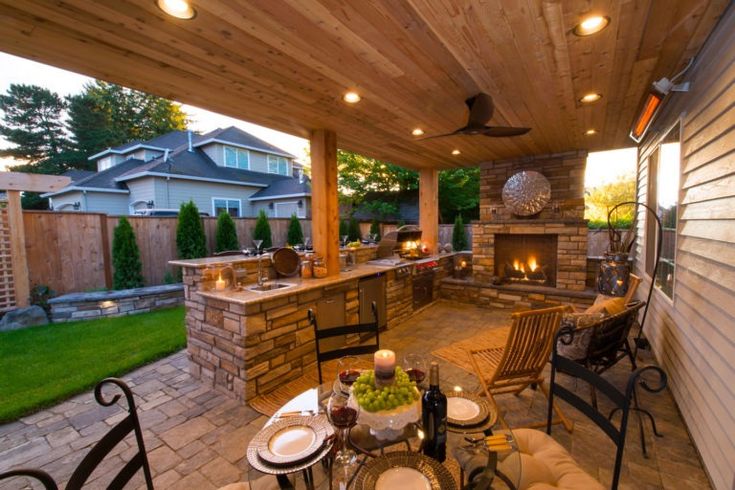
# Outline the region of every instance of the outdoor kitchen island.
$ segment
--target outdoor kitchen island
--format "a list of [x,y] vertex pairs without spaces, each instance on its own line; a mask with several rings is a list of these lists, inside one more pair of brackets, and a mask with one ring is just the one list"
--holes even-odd
[[[396,266],[379,266],[362,263],[351,266],[351,270],[323,278],[283,278],[276,281],[290,286],[269,291],[259,292],[247,290],[257,282],[258,258],[241,256],[171,261],[172,265],[182,267],[185,296],[188,357],[192,374],[239,399],[246,400],[267,393],[315,368],[315,345],[313,329],[307,318],[308,309],[314,309],[321,327],[360,322],[361,280],[377,276],[385,278],[385,312],[380,325],[389,328],[411,316],[414,311],[414,275],[433,271],[432,297],[437,299],[440,281],[451,273],[454,254],[443,254]],[[270,260],[263,259],[261,266],[270,268]],[[362,311],[369,310],[369,305],[362,304]],[[271,268],[269,277],[275,277]]]

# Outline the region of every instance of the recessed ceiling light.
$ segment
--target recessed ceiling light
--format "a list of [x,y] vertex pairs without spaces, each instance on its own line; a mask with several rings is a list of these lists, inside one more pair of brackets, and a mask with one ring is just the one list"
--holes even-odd
[[597,101],[601,99],[602,98],[602,94],[598,93],[588,93],[579,99],[580,102],[585,103],[592,103]]
[[596,129],[592,128],[586,130],[584,134],[587,135],[594,135],[598,133]]
[[343,100],[348,103],[353,104],[358,102],[361,100],[361,96],[357,93],[353,91],[348,91],[350,92],[346,92],[343,96]]
[[424,132],[421,128],[416,128],[412,130],[412,135],[417,136],[421,136],[425,133]]
[[195,9],[191,6],[187,0],[156,0],[156,4],[161,10],[167,14],[180,19],[188,20],[193,19],[196,15]]
[[456,149],[455,149],[453,150],[452,150],[451,154],[457,156],[455,155],[459,155],[461,153],[460,150]]
[[585,37],[600,32],[608,26],[610,22],[610,17],[597,15],[593,15],[585,18],[573,28],[573,33],[578,36]]

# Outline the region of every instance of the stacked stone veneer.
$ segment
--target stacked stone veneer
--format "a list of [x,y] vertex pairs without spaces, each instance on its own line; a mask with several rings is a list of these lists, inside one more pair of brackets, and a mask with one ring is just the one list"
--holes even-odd
[[63,322],[104,317],[113,317],[147,312],[179,305],[184,303],[184,287],[180,284],[172,284],[123,290],[82,293],[72,293],[50,299],[49,303],[51,307],[51,321],[56,322]]
[[[473,223],[473,276],[478,283],[490,283],[496,274],[494,256],[495,234],[558,234],[557,263],[557,288],[575,291],[584,291],[586,277],[587,229],[584,214],[584,176],[587,153],[582,151],[491,162],[481,165],[480,186],[480,220]],[[512,215],[502,202],[502,188],[509,177],[523,170],[532,170],[540,172],[549,180],[551,188],[551,203],[537,215],[529,218],[520,218]]]
[[[326,286],[291,292],[285,290],[283,295],[273,299],[241,303],[208,297],[199,293],[210,288],[210,270],[204,267],[183,267],[183,277],[185,286],[188,351],[193,375],[242,400],[268,393],[315,368],[315,344],[313,328],[308,321],[308,309],[316,309],[320,299],[344,293],[345,301],[345,319],[348,324],[359,323],[358,278],[339,281]],[[387,324],[388,329],[412,315],[412,276],[397,277],[395,270],[386,270]],[[440,259],[435,284],[435,298],[439,297],[440,280],[446,276],[451,268],[452,255]],[[241,278],[254,280],[254,276],[244,270],[252,271],[252,261],[236,262],[233,266]]]

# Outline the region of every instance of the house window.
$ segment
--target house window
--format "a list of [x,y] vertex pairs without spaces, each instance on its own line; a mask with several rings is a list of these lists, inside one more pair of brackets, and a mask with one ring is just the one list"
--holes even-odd
[[223,212],[227,212],[230,216],[235,217],[241,217],[241,201],[237,199],[213,198],[213,216],[217,217]]
[[[654,153],[649,159],[649,193],[648,204],[655,210],[662,224],[661,253],[655,280],[655,285],[670,298],[673,298],[673,293],[675,274],[675,260],[679,188],[680,164],[680,129],[678,123],[659,144]],[[654,252],[647,255],[648,262],[647,269],[650,274],[654,266],[656,244],[655,239],[655,226],[647,226],[647,249]]]
[[280,157],[272,155],[268,155],[268,173],[278,174],[286,176],[288,175],[288,158]]
[[249,169],[249,152],[243,149],[226,146],[224,148],[224,166],[232,168]]

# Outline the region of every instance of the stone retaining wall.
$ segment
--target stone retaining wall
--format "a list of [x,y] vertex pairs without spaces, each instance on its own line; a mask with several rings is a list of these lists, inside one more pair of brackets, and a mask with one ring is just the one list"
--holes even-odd
[[184,289],[182,284],[172,284],[123,290],[83,293],[72,293],[57,297],[50,300],[52,322],[63,322],[104,317],[113,317],[148,312],[159,309],[174,307],[184,303]]

